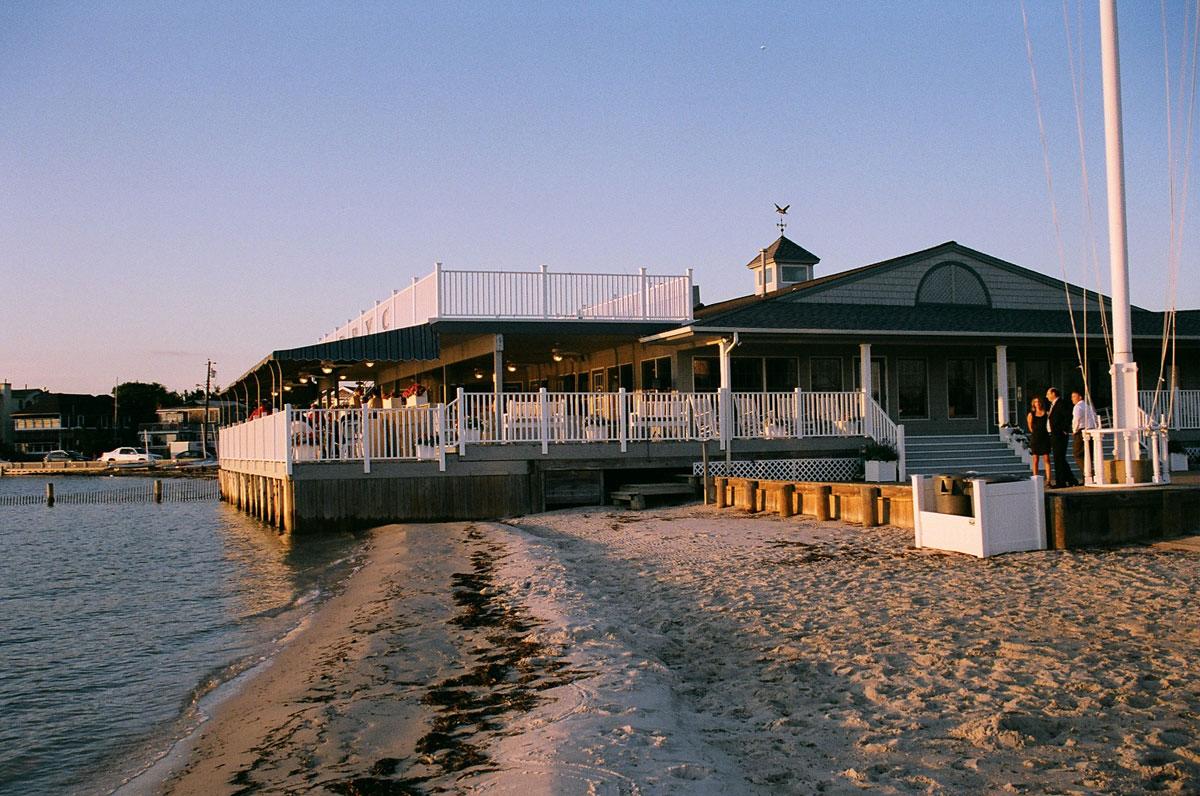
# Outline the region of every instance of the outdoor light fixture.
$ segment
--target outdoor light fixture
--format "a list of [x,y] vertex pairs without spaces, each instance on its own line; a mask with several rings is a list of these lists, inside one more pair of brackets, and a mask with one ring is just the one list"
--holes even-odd
[[484,374],[483,374],[482,370],[478,369],[474,369],[474,378],[478,379],[482,379]]
[[302,385],[308,384],[309,377],[305,374],[301,374],[298,379],[299,383]]
[[373,368],[375,364],[374,361],[366,361],[365,364],[367,368]]
[[286,392],[292,391],[293,387],[289,384],[285,384],[283,389]]
[[562,354],[556,350],[552,353],[552,357],[555,362],[562,362],[564,358]]
[[515,373],[517,370],[517,365],[513,363],[508,363],[506,368],[509,373]]
[[321,365],[321,369],[323,373],[327,375],[332,373],[334,369],[332,363],[328,362],[323,362]]

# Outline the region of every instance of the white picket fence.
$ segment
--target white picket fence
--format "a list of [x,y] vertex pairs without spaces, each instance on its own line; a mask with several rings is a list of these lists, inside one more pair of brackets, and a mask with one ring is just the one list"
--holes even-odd
[[444,470],[447,447],[465,456],[470,446],[521,443],[540,444],[543,454],[553,445],[567,443],[616,443],[624,453],[631,443],[718,440],[723,448],[732,440],[870,436],[897,449],[903,458],[903,427],[895,425],[878,404],[858,392],[686,393],[633,392],[599,393],[530,392],[501,394],[499,407],[493,393],[459,393],[451,403],[395,408],[284,409],[277,413],[223,428],[220,432],[221,459],[228,461],[283,462],[290,469],[295,462],[361,462],[368,473],[373,461],[436,460]]
[[422,324],[434,318],[451,319],[517,319],[686,322],[692,320],[692,271],[682,275],[649,274],[644,267],[636,273],[614,274],[551,272],[544,266],[538,271],[519,272],[445,269],[438,264],[431,273],[398,290],[321,338],[322,343]]

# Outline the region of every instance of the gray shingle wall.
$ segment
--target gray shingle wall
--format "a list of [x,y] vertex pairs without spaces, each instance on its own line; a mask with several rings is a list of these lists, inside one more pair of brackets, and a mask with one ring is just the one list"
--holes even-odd
[[[790,300],[805,302],[913,306],[918,287],[923,277],[930,268],[944,262],[958,262],[969,266],[981,277],[991,296],[993,307],[1008,309],[1060,310],[1065,309],[1065,296],[1061,289],[1047,285],[988,263],[980,262],[962,253],[950,252],[932,255],[923,261],[902,266],[883,273],[870,274],[856,281],[807,295],[801,294]],[[1095,301],[1089,301],[1089,310],[1095,310],[1098,306]]]

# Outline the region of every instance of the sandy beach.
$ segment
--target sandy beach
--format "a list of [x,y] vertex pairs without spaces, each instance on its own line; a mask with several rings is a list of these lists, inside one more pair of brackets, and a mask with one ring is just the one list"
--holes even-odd
[[600,508],[556,512],[500,523],[389,526],[375,530],[367,563],[270,664],[202,726],[186,765],[163,785],[170,793],[507,793],[967,793],[1196,792],[1200,787],[1200,632],[1194,619],[1198,554],[1149,548],[1013,554],[984,561],[911,549],[911,531],[742,515],[689,506],[635,513]]

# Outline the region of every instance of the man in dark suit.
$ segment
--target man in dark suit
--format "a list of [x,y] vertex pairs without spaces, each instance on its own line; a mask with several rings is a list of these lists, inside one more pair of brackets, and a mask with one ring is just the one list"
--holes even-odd
[[1072,432],[1073,409],[1070,403],[1062,398],[1058,389],[1053,387],[1047,389],[1046,398],[1050,403],[1047,420],[1051,441],[1053,457],[1053,489],[1079,485],[1067,461],[1067,448]]

